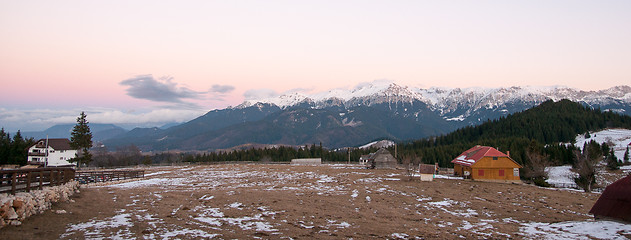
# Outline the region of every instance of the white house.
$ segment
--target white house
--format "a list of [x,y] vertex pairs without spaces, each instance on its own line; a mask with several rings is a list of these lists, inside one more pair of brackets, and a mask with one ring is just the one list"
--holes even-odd
[[65,138],[54,138],[52,139],[42,139],[38,140],[35,144],[29,147],[28,152],[28,164],[39,165],[47,167],[73,166],[75,165],[67,161],[73,158],[76,156],[77,150],[71,149],[69,140]]

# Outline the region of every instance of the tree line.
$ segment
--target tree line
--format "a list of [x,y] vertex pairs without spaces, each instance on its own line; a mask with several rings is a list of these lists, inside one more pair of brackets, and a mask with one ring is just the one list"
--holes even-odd
[[402,155],[422,156],[424,163],[436,163],[444,167],[452,167],[451,160],[464,151],[476,145],[484,145],[494,147],[503,152],[510,152],[510,157],[523,166],[528,160],[528,150],[535,151],[539,154],[546,155],[554,165],[575,164],[577,156],[573,153],[578,149],[573,144],[577,135],[592,131],[615,127],[631,129],[631,117],[607,111],[603,111],[566,100],[555,102],[550,100],[530,109],[494,120],[490,120],[480,125],[464,127],[446,135],[427,138],[399,144],[398,148]]
[[0,165],[4,165],[8,164],[15,165],[27,165],[27,148],[36,142],[31,138],[24,138],[19,131],[12,137],[2,128],[0,131]]

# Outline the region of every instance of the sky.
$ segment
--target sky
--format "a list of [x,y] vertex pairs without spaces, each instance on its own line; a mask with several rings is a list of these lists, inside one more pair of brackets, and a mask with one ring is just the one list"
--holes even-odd
[[570,0],[548,1],[377,1],[363,0],[275,1],[117,1],[20,1],[0,0],[0,126],[11,132],[41,130],[59,123],[74,123],[83,110],[91,123],[113,123],[127,128],[157,126],[165,123],[188,121],[210,110],[239,105],[244,99],[271,96],[298,89],[317,92],[338,88],[351,88],[359,84],[379,80],[387,80],[402,85],[421,88],[438,87],[460,88],[473,87],[545,86],[560,85],[586,90],[597,90],[631,84],[631,1],[592,1]]

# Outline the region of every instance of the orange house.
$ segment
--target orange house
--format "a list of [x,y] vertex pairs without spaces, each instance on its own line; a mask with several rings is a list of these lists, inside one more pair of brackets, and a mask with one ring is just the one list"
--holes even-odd
[[494,148],[486,146],[480,146],[478,145],[464,152],[455,159],[451,161],[454,165],[454,172],[456,175],[475,180],[497,181],[520,182],[519,171],[522,166],[509,157],[510,156],[501,152]]

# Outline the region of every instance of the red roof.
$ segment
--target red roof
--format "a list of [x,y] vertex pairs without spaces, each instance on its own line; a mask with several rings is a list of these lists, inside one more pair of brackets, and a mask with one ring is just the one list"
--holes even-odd
[[456,158],[451,161],[452,163],[467,166],[471,166],[481,159],[485,157],[510,157],[503,153],[492,147],[478,145],[464,152]]
[[631,222],[631,175],[619,180],[607,186],[592,208],[589,213],[599,217],[607,217],[621,220]]

